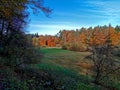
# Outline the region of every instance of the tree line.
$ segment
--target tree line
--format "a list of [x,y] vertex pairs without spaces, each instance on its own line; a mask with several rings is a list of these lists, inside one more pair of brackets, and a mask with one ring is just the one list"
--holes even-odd
[[35,47],[36,46],[49,47],[57,47],[61,45],[59,44],[60,40],[58,36],[47,35],[43,36],[45,35],[39,35],[41,36],[37,35],[36,37],[36,33],[34,36],[33,34],[32,43]]
[[60,46],[64,49],[76,51],[85,51],[89,50],[91,46],[97,46],[104,45],[105,43],[108,39],[109,37],[109,43],[110,41],[113,46],[118,45],[120,44],[120,26],[113,27],[110,25],[108,26],[98,26],[91,28],[93,27],[86,28],[82,27],[81,29],[71,30],[62,30],[54,36],[47,35],[45,36],[41,35],[36,37],[35,35],[33,38],[33,45],[42,46],[46,46],[51,47],[56,46]]

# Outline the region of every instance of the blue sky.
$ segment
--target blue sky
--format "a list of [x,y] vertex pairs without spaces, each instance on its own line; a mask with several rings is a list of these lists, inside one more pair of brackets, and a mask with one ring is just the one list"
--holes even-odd
[[67,29],[71,30],[74,29],[79,29],[82,27],[87,27],[101,25],[105,25],[112,24],[112,26],[120,25],[120,0],[44,0],[44,5],[49,7],[53,9],[53,10],[49,18],[47,17],[41,12],[37,15],[35,15],[31,12],[29,17],[31,21],[30,22],[28,25],[27,31],[30,33],[34,33],[38,32],[40,34],[44,34],[42,35],[48,34],[53,35],[57,34],[60,30]]

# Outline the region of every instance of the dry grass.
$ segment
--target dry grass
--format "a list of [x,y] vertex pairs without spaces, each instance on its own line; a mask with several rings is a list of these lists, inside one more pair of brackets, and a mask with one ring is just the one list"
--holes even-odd
[[82,63],[78,63],[77,65],[85,69],[93,69],[94,65],[90,63],[84,62]]

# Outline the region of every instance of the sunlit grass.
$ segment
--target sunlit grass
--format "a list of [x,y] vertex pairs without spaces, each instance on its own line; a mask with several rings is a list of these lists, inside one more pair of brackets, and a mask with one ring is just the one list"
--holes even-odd
[[[84,58],[90,54],[89,52],[77,52],[65,50],[63,50],[59,48],[42,48],[39,50],[43,53],[44,57],[41,61],[41,63],[36,64],[32,64],[31,67],[34,68],[38,69],[38,70],[46,72],[50,74],[53,79],[54,77],[55,82],[60,82],[58,83],[66,87],[66,90],[99,90],[99,87],[94,85],[93,83],[92,85],[93,78],[91,73],[92,73],[91,69],[87,68],[91,66],[91,60]],[[116,84],[116,87],[119,88],[119,86],[120,85]]]
[[57,64],[63,67],[65,67],[79,71],[80,70],[80,66],[76,65],[80,62],[82,62],[86,60],[84,59],[85,57],[86,56],[91,53],[87,52],[76,52],[65,50],[60,49],[56,48],[41,48],[41,52],[44,53],[44,57],[42,61],[43,63],[47,62],[46,63],[50,62],[49,63]]
[[86,52],[76,52],[65,50],[64,50],[57,48],[41,48],[41,51],[44,55],[44,57],[41,62],[42,63],[30,65],[33,67],[31,68],[37,68],[35,69],[41,70],[48,73],[54,78],[55,82],[58,82],[66,88],[66,90],[81,90],[81,89],[85,90],[89,89],[87,90],[98,90],[98,87],[96,87],[92,85],[90,85],[90,84],[92,80],[92,78],[88,76],[84,76],[79,74],[81,70],[80,66],[76,65],[81,61],[82,62],[84,61],[84,57],[88,55],[90,53]]

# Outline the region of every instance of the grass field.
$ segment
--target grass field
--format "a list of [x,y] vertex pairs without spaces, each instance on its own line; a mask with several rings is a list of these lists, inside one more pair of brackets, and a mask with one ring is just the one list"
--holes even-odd
[[[80,67],[80,63],[83,63],[88,62],[88,60],[84,58],[91,53],[87,52],[77,52],[65,50],[63,50],[59,48],[42,48],[41,51],[44,55],[44,57],[42,61],[44,63],[49,63],[59,66],[68,68],[73,70],[79,72],[82,70],[83,71],[83,69],[84,68]],[[83,75],[85,72],[81,72]],[[86,69],[85,67],[84,70]],[[89,61],[90,62],[90,59]]]
[[[0,82],[0,90],[1,90],[1,84],[3,88],[4,86],[5,88],[5,90],[44,90],[110,90],[100,86],[98,86],[92,83],[93,79],[91,72],[92,73],[93,73],[91,69],[92,68],[92,64],[91,60],[84,58],[89,55],[91,54],[88,52],[77,52],[65,50],[63,50],[59,48],[41,48],[36,50],[40,51],[43,55],[43,58],[37,63],[31,64],[26,66],[26,68],[21,69],[20,72],[15,72],[9,68],[1,68],[0,73],[0,81],[3,76],[3,82]],[[45,83],[49,83],[47,82],[54,82],[54,84],[50,87],[45,88],[44,85]],[[120,90],[120,84],[111,84],[117,88],[116,90]],[[52,88],[54,87],[57,87],[57,89]],[[22,73],[22,71],[24,71],[23,74]],[[22,75],[22,79],[21,76],[21,74]]]
[[59,48],[41,48],[41,52],[44,54],[44,58],[42,60],[40,64],[35,64],[31,66],[38,69],[39,69],[51,74],[51,75],[54,79],[56,82],[60,82],[60,84],[64,86],[66,89],[67,90],[99,90],[99,88],[95,86],[90,83],[92,79],[93,78],[91,78],[87,75],[81,75],[82,72],[82,74],[88,72],[88,70],[86,70],[86,68],[80,66],[79,63],[81,62],[85,62],[89,60],[84,59],[85,57],[86,56],[90,54],[89,52],[76,52],[65,50],[63,50]]

